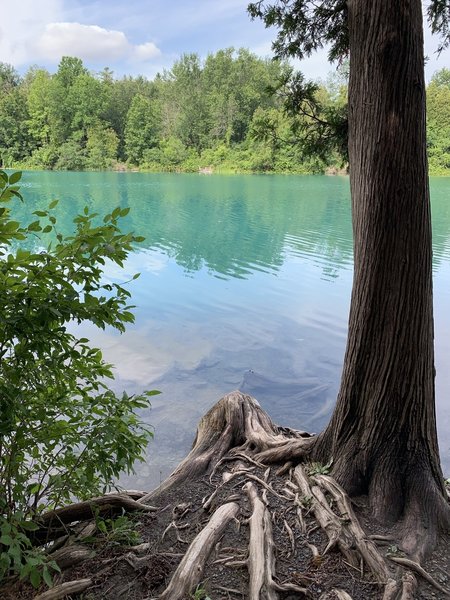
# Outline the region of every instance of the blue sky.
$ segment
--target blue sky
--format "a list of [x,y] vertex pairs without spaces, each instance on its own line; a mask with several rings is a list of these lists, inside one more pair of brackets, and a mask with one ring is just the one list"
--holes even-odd
[[[79,56],[90,70],[99,71],[106,66],[111,68],[116,76],[141,74],[150,78],[163,69],[169,68],[183,52],[195,52],[204,58],[209,53],[231,46],[248,48],[260,56],[270,56],[275,30],[265,29],[261,21],[251,21],[246,11],[248,0],[127,0],[2,0],[0,27],[0,60],[12,64],[22,73],[33,64],[46,67],[53,73],[62,55]],[[327,62],[325,50],[297,65],[310,78],[325,78],[334,68]],[[430,59],[426,67],[427,79],[439,68],[450,67],[450,49],[443,53],[438,60],[434,52],[438,42],[426,31],[426,52]]]

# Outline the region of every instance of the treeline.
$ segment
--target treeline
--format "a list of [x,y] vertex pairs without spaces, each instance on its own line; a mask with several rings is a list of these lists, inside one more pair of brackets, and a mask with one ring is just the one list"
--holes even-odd
[[[116,79],[108,67],[98,74],[90,73],[79,58],[63,57],[56,73],[51,74],[45,69],[33,67],[21,78],[11,65],[0,63],[0,163],[5,167],[81,170],[87,169],[134,168],[175,171],[197,171],[201,169],[260,172],[322,172],[328,168],[339,168],[346,162],[345,151],[322,134],[311,143],[311,124],[346,114],[346,78],[338,73],[314,89],[318,104],[297,113],[285,110],[290,68],[286,63],[260,58],[246,50],[229,48],[210,55],[202,62],[197,54],[184,54],[169,70],[159,74],[151,81],[140,76]],[[428,88],[428,117],[430,166],[434,173],[450,173],[450,70],[444,69],[435,75]]]

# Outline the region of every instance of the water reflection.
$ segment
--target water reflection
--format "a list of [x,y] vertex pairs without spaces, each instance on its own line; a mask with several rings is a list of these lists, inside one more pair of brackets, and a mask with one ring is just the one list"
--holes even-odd
[[[352,247],[348,179],[336,177],[155,175],[134,173],[26,173],[26,205],[21,207],[22,217],[58,196],[60,228],[69,230],[72,218],[86,206],[103,215],[119,205],[133,208],[123,225],[146,237],[146,241],[128,261],[124,273],[109,267],[107,277],[121,280],[141,271],[141,277],[129,285],[136,308],[136,324],[122,337],[111,331],[99,332],[87,327],[83,334],[104,349],[105,358],[117,365],[117,387],[135,391],[153,387],[162,390],[146,418],[155,428],[155,442],[149,449],[150,458],[131,485],[146,487],[157,484],[189,449],[198,418],[223,394],[237,387],[257,397],[275,421],[318,432],[328,420],[336,397],[344,351],[352,273]],[[433,246],[436,334],[437,396],[438,421],[444,467],[450,473],[450,411],[445,401],[450,391],[449,362],[450,201],[450,179],[432,180],[434,242]]]

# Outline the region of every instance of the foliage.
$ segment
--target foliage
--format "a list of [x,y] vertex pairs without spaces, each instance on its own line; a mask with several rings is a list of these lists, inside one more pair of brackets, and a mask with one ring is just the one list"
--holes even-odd
[[[123,514],[113,519],[104,519],[100,517],[96,516],[96,526],[99,532],[102,534],[101,543],[105,545],[112,546],[116,545],[129,546],[140,544],[142,540],[136,528],[139,524],[134,521],[124,514]],[[94,538],[97,543],[98,539]]]
[[326,475],[330,473],[332,469],[333,461],[333,459],[329,459],[331,460],[326,464],[322,464],[317,462],[313,462],[311,463],[307,466],[308,474],[311,475]]
[[25,518],[23,511],[16,511],[6,519],[4,515],[6,507],[3,497],[0,502],[0,508],[3,513],[0,517],[0,581],[11,572],[18,574],[20,579],[28,579],[35,588],[39,587],[42,580],[50,587],[53,581],[52,572],[60,572],[59,566],[53,561],[49,560],[37,549],[33,547],[27,532],[32,532],[38,528],[36,524]]
[[441,36],[441,41],[437,52],[440,52],[450,45],[450,5],[447,0],[431,0],[427,8],[428,20],[431,26],[432,33],[437,34]]
[[450,172],[450,70],[444,68],[433,76],[427,91],[427,140],[430,171],[433,174],[444,174]]
[[[267,27],[275,26],[278,30],[273,49],[277,58],[295,57],[301,59],[328,45],[330,62],[336,61],[341,68],[346,66],[349,50],[347,15],[347,2],[343,0],[324,0],[317,2],[310,0],[260,0],[249,4],[248,11],[252,18],[261,18]],[[305,80],[302,73],[284,73],[272,91],[283,94],[286,111],[293,119],[293,132],[303,149],[303,156],[315,156],[327,163],[347,163],[347,103],[330,98],[324,103],[317,83]],[[444,120],[444,131],[435,133],[432,129],[439,119],[429,119],[429,149],[430,171],[434,174],[450,173],[449,156],[444,139],[448,140],[447,129],[450,122],[442,103],[440,118]],[[432,0],[427,9],[427,16],[433,32],[441,36],[440,51],[450,45],[450,6],[447,0]],[[429,85],[427,101],[435,102],[433,86]],[[298,119],[298,115],[303,115],[304,119]]]
[[87,150],[86,167],[94,169],[107,169],[111,167],[117,155],[117,151],[119,142],[117,135],[113,129],[109,128],[102,124],[98,123],[87,130],[86,152]]
[[159,108],[157,104],[141,94],[137,94],[133,99],[127,114],[125,130],[125,151],[128,159],[134,164],[142,164],[146,150],[156,147],[158,142],[159,126]]
[[10,91],[14,88],[19,85],[20,81],[20,77],[19,75],[13,66],[3,62],[0,62],[0,90],[2,94]]
[[59,170],[82,170],[86,164],[86,152],[81,140],[77,139],[77,136],[72,136],[64,143],[59,148],[55,168]]
[[9,92],[1,94],[0,99],[0,164],[4,164],[8,166],[20,161],[25,157],[30,154],[34,147],[33,141],[27,127],[28,114],[25,93],[19,86],[11,88]]
[[202,584],[199,584],[196,588],[196,589],[191,596],[192,600],[212,600],[205,589]]
[[[313,161],[301,151],[306,137],[297,134],[301,128],[289,133],[290,142],[273,144],[267,137],[257,138],[253,121],[257,112],[261,110],[259,117],[273,111],[284,130],[303,120],[297,114],[295,118],[286,117],[281,95],[272,93],[278,82],[289,70],[283,62],[260,59],[245,49],[228,48],[209,55],[203,62],[197,54],[185,54],[152,82],[140,77],[115,80],[108,69],[96,76],[88,72],[79,58],[63,57],[56,73],[52,75],[43,69],[31,69],[22,81],[14,79],[13,93],[20,94],[21,104],[12,109],[13,97],[0,101],[0,151],[6,165],[19,164],[23,167],[77,170],[111,168],[117,160],[147,169],[167,171],[196,171],[203,167],[232,171],[255,171],[317,172],[337,159],[324,148],[320,158]],[[2,145],[2,122],[5,141]]]
[[320,2],[314,2],[310,0],[276,0],[274,4],[261,1],[249,4],[248,10],[252,18],[261,18],[265,23],[266,27],[274,26],[278,28],[277,38],[273,45],[273,49],[278,57],[296,56],[301,59],[310,55],[315,51],[329,45],[329,61],[345,58],[348,52],[347,0],[324,0]]
[[[261,59],[245,49],[226,48],[208,56],[202,61],[197,54],[183,54],[173,66],[150,81],[140,76],[116,79],[108,68],[98,74],[89,73],[79,58],[63,57],[55,74],[34,66],[21,79],[11,66],[0,63],[0,159],[5,166],[74,170],[114,168],[117,161],[126,161],[130,166],[157,171],[193,171],[212,166],[215,171],[310,173],[322,173],[328,168],[339,169],[347,164],[347,76],[348,66],[344,28],[338,45],[333,51],[339,58],[337,71],[324,82],[307,80],[284,61]],[[278,54],[282,57],[295,53],[307,55],[326,41],[346,15],[345,2],[327,0],[314,6],[305,0],[291,0],[284,3],[275,3],[272,11],[268,3],[259,2],[250,6],[251,15],[264,17],[267,24],[282,24],[286,44]],[[437,174],[450,172],[445,144],[448,119],[443,90],[446,84],[436,79],[436,74],[428,89],[430,113],[436,113],[429,120],[429,155],[431,172]],[[295,31],[302,19],[312,18],[315,30]],[[289,9],[299,7],[300,12],[289,18]]]
[[[144,238],[120,232],[118,222],[130,210],[117,208],[100,223],[87,209],[74,219],[75,234],[65,238],[58,231],[54,210],[58,201],[51,202],[48,209],[34,211],[34,221],[25,226],[11,218],[11,202],[22,200],[19,189],[20,173],[7,174],[0,170],[0,301],[2,308],[2,327],[0,334],[0,496],[2,500],[0,516],[0,578],[11,570],[25,577],[39,571],[44,579],[48,577],[40,559],[27,541],[26,532],[35,528],[33,521],[43,510],[60,506],[76,498],[83,499],[102,493],[114,486],[114,481],[123,471],[132,472],[134,461],[143,459],[143,451],[152,433],[137,413],[149,405],[149,397],[157,392],[153,391],[133,396],[116,394],[106,382],[113,377],[112,366],[104,361],[100,349],[89,346],[89,340],[77,336],[76,324],[87,321],[101,328],[109,326],[121,331],[134,320],[129,305],[129,292],[119,283],[102,283],[103,269],[111,262],[121,266],[134,245]],[[51,240],[46,249],[43,239]]]
[[[278,30],[276,40],[273,44],[273,49],[277,58],[296,57],[300,59],[309,56],[315,51],[325,46],[329,47],[329,62],[342,61],[348,56],[349,46],[347,4],[346,0],[322,0],[318,3],[314,0],[259,0],[248,5],[248,11],[251,17],[262,19],[267,27],[275,26]],[[427,8],[427,17],[433,33],[441,35],[440,51],[450,45],[450,5],[448,0],[431,0]]]

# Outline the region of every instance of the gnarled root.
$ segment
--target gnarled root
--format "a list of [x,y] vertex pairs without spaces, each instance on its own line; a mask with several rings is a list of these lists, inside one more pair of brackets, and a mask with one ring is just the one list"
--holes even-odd
[[229,502],[219,507],[213,515],[207,525],[196,537],[189,547],[174,574],[169,585],[160,597],[160,600],[181,600],[189,595],[189,594],[201,580],[205,564],[212,550],[220,538],[225,528],[231,519],[236,517],[239,511],[239,505],[235,502]]
[[306,589],[292,584],[281,585],[275,582],[275,558],[271,519],[270,514],[265,504],[260,497],[254,484],[248,481],[243,488],[249,498],[252,509],[252,514],[249,520],[250,531],[248,564],[249,578],[249,600],[259,600],[263,598],[267,600],[278,600],[278,592],[294,591],[308,597],[309,595]]
[[87,589],[92,585],[92,579],[88,578],[77,580],[63,583],[52,588],[43,593],[36,596],[33,600],[60,600],[73,594],[77,594],[81,593]]
[[317,475],[312,478],[329,492],[334,499],[345,522],[344,529],[346,528],[359,552],[377,580],[382,583],[386,583],[390,577],[389,569],[374,543],[366,536],[357,519],[352,507],[348,496],[335,480],[328,476],[324,475]]
[[57,538],[66,531],[66,526],[74,522],[87,520],[99,515],[112,512],[119,513],[123,511],[132,512],[136,511],[153,512],[157,510],[155,507],[143,504],[129,497],[126,493],[121,494],[108,494],[97,498],[93,498],[87,501],[75,503],[55,510],[49,511],[40,516],[38,521],[40,528],[32,533],[32,541],[36,544],[41,544]]
[[156,497],[167,489],[188,479],[200,477],[210,472],[217,463],[231,450],[245,451],[248,455],[263,453],[269,449],[286,448],[287,443],[297,443],[297,455],[301,447],[304,455],[311,444],[311,437],[308,433],[278,427],[262,409],[255,399],[238,391],[235,391],[221,398],[200,421],[192,450],[169,477],[154,491],[139,500],[145,502]]
[[430,575],[421,567],[421,565],[409,559],[401,557],[395,557],[393,556],[389,558],[394,562],[403,566],[415,572],[443,594],[446,597],[450,597],[450,591],[445,588],[441,585]]
[[[161,511],[157,518],[166,518],[158,536],[159,552],[149,555],[156,548],[149,542],[128,549],[126,554],[103,562],[109,570],[116,560],[126,561],[135,575],[144,572],[156,556],[180,561],[176,568],[170,563],[159,586],[149,589],[162,591],[159,600],[180,600],[188,598],[209,571],[245,567],[248,572],[248,590],[221,586],[220,573],[215,588],[255,600],[277,600],[292,592],[295,597],[317,598],[317,587],[321,587],[321,599],[351,600],[352,588],[342,580],[338,584],[322,585],[329,574],[322,567],[330,563],[364,578],[364,564],[370,585],[376,585],[384,600],[412,600],[417,584],[414,571],[448,598],[449,592],[428,575],[417,562],[397,557],[387,560],[374,543],[364,532],[353,509],[348,495],[335,479],[297,463],[312,455],[317,438],[276,426],[252,397],[234,391],[223,398],[201,419],[192,451],[159,488],[150,494],[135,493],[136,500],[123,494],[111,495],[47,513],[42,519],[41,537],[57,524],[60,534],[77,532],[72,521],[92,518],[95,513],[117,509],[155,511],[155,507],[146,507],[145,502],[162,497],[171,488],[177,488],[178,503],[169,502],[173,512]],[[191,509],[183,495],[183,484],[199,481],[208,474],[206,495]],[[62,584],[40,596],[39,600],[55,600],[71,585],[91,585],[91,579]],[[55,560],[64,561],[65,556],[77,558],[78,549],[60,550],[56,547],[74,540],[64,535],[53,547]],[[241,526],[226,544],[230,520]],[[283,470],[265,469],[263,461],[283,463]],[[334,548],[344,556],[342,562],[328,556]],[[132,589],[135,580],[124,584],[124,594]],[[285,581],[281,578],[283,563],[291,566],[285,570]],[[87,526],[83,524],[78,535],[82,536]],[[249,509],[250,517],[244,521],[243,516]],[[69,593],[77,593],[78,588],[70,589]],[[397,571],[391,568],[395,561]],[[211,511],[213,515],[204,523]]]

